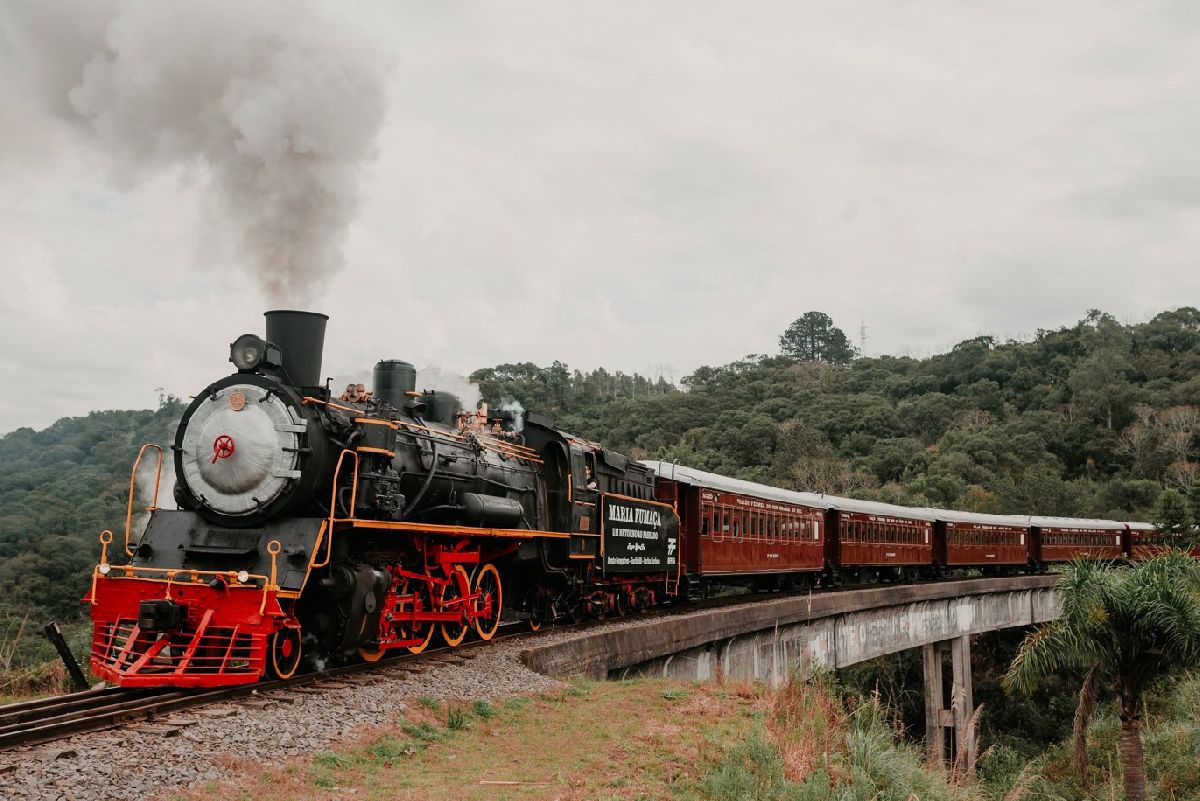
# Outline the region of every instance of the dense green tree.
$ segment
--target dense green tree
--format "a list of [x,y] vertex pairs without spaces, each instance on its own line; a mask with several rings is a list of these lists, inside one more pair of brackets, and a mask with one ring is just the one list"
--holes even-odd
[[[1076,735],[1083,742],[1099,688],[1108,685],[1116,699],[1120,724],[1120,756],[1127,801],[1142,801],[1145,797],[1145,772],[1140,731],[1143,696],[1153,685],[1171,675],[1194,666],[1200,655],[1200,566],[1189,556],[1175,553],[1126,567],[1079,561],[1066,566],[1056,586],[1061,600],[1061,617],[1043,625],[1027,637],[1003,680],[1007,689],[1028,693],[1036,688],[1041,680],[1066,668],[1086,671],[1078,705]],[[1086,761],[1077,764],[1082,783],[1086,781]],[[1076,754],[1087,752],[1077,745]]]
[[1083,324],[1087,330],[1085,338],[1087,354],[1068,375],[1067,382],[1072,392],[1073,403],[1078,406],[1081,412],[1103,421],[1110,430],[1120,421],[1127,417],[1136,394],[1128,378],[1133,369],[1130,360],[1131,341],[1128,332],[1109,315],[1093,310]]
[[1186,497],[1180,492],[1174,489],[1169,488],[1162,491],[1158,496],[1151,511],[1151,521],[1162,533],[1170,535],[1178,540],[1185,538],[1190,533],[1194,520],[1193,513]]
[[843,331],[835,326],[832,320],[826,313],[810,310],[792,323],[779,338],[779,345],[785,355],[805,362],[823,362],[836,365],[849,364],[856,355],[856,351]]

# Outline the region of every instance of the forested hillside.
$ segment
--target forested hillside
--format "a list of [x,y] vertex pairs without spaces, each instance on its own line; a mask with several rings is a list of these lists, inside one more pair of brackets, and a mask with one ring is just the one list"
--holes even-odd
[[[122,536],[131,462],[141,442],[167,443],[184,406],[177,400],[168,397],[156,411],[104,411],[77,418],[64,418],[40,432],[25,427],[0,438],[0,604],[9,609],[41,608],[40,616],[77,615],[89,572],[99,555],[98,532],[107,528]],[[174,503],[164,496],[162,504]]]
[[[1190,307],[1160,314],[1147,323],[1127,326],[1098,311],[1070,328],[1038,332],[1030,341],[1004,342],[985,336],[958,343],[950,352],[924,359],[890,357],[819,359],[821,348],[800,349],[799,355],[751,356],[728,365],[701,368],[683,380],[679,391],[653,392],[626,379],[614,392],[581,373],[569,374],[563,366],[503,365],[472,374],[489,402],[511,398],[552,415],[565,427],[637,457],[651,457],[792,488],[854,495],[917,505],[931,504],[980,511],[1083,515],[1148,519],[1162,491],[1172,488],[1200,503],[1200,311]],[[846,338],[832,328],[828,337],[842,350]],[[795,334],[794,325],[780,340],[786,350]]]
[[[555,417],[562,426],[637,457],[651,457],[794,488],[983,511],[1052,513],[1146,519],[1156,511],[1183,525],[1200,502],[1200,310],[1185,307],[1129,327],[1098,311],[1068,329],[1038,332],[1030,341],[1004,342],[980,336],[932,358],[857,357],[829,318],[816,312],[803,316],[780,337],[784,355],[752,356],[728,365],[702,367],[675,385],[619,373],[571,371],[566,365],[508,364],[476,371],[471,377],[492,404],[512,400]],[[105,528],[122,531],[129,466],[140,442],[168,443],[183,405],[168,398],[157,411],[104,411],[61,420],[42,432],[22,429],[0,437],[0,617],[11,631],[28,612],[31,625],[47,618],[82,621],[81,598],[98,551],[97,533]],[[0,668],[5,660],[4,629],[0,627]]]

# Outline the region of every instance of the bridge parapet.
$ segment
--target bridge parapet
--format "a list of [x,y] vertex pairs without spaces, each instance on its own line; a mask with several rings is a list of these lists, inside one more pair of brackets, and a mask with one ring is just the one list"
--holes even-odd
[[522,658],[529,667],[550,675],[582,675],[597,678],[627,675],[669,675],[700,679],[724,677],[783,682],[795,666],[816,665],[842,667],[890,653],[981,632],[1034,624],[1056,617],[1055,576],[1026,576],[1007,578],[969,579],[908,585],[892,585],[750,600],[745,603],[667,615],[619,628],[592,632],[523,651]]

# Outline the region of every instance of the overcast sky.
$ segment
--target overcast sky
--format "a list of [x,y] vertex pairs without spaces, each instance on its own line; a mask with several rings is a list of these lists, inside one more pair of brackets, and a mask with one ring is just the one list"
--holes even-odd
[[[309,306],[330,315],[324,373],[343,374],[392,357],[464,372],[510,360],[684,375],[696,367],[777,349],[777,335],[805,310],[825,310],[857,343],[860,321],[867,327],[867,352],[929,354],[980,332],[1014,337],[1076,321],[1093,307],[1136,322],[1164,309],[1200,303],[1200,3],[724,2],[338,3],[360,15],[348,22],[378,62],[383,110],[374,155],[359,172],[361,197],[340,243],[346,266],[329,275]],[[0,12],[0,40],[10,59],[0,74],[0,344],[0,432],[99,409],[152,407],[160,388],[187,396],[228,371],[228,343],[243,331],[262,331],[261,311],[273,305],[214,203],[211,171],[203,160],[132,175],[114,167],[113,155],[47,112],[85,79],[82,68],[11,10]],[[35,47],[56,69],[55,82],[24,81],[19,64],[36,61]],[[191,52],[177,47],[169,56],[186,72]]]

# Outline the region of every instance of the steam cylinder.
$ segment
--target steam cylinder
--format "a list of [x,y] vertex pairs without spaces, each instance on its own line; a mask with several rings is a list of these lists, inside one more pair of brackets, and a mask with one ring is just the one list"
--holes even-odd
[[323,343],[328,316],[319,313],[290,310],[274,310],[265,312],[266,324],[266,339],[280,348],[282,352],[282,365],[293,385],[301,387],[320,387]]
[[416,381],[416,370],[412,364],[401,360],[382,360],[375,365],[373,373],[373,391],[376,399],[386,402],[396,409],[404,409],[407,398],[405,393],[415,391]]

